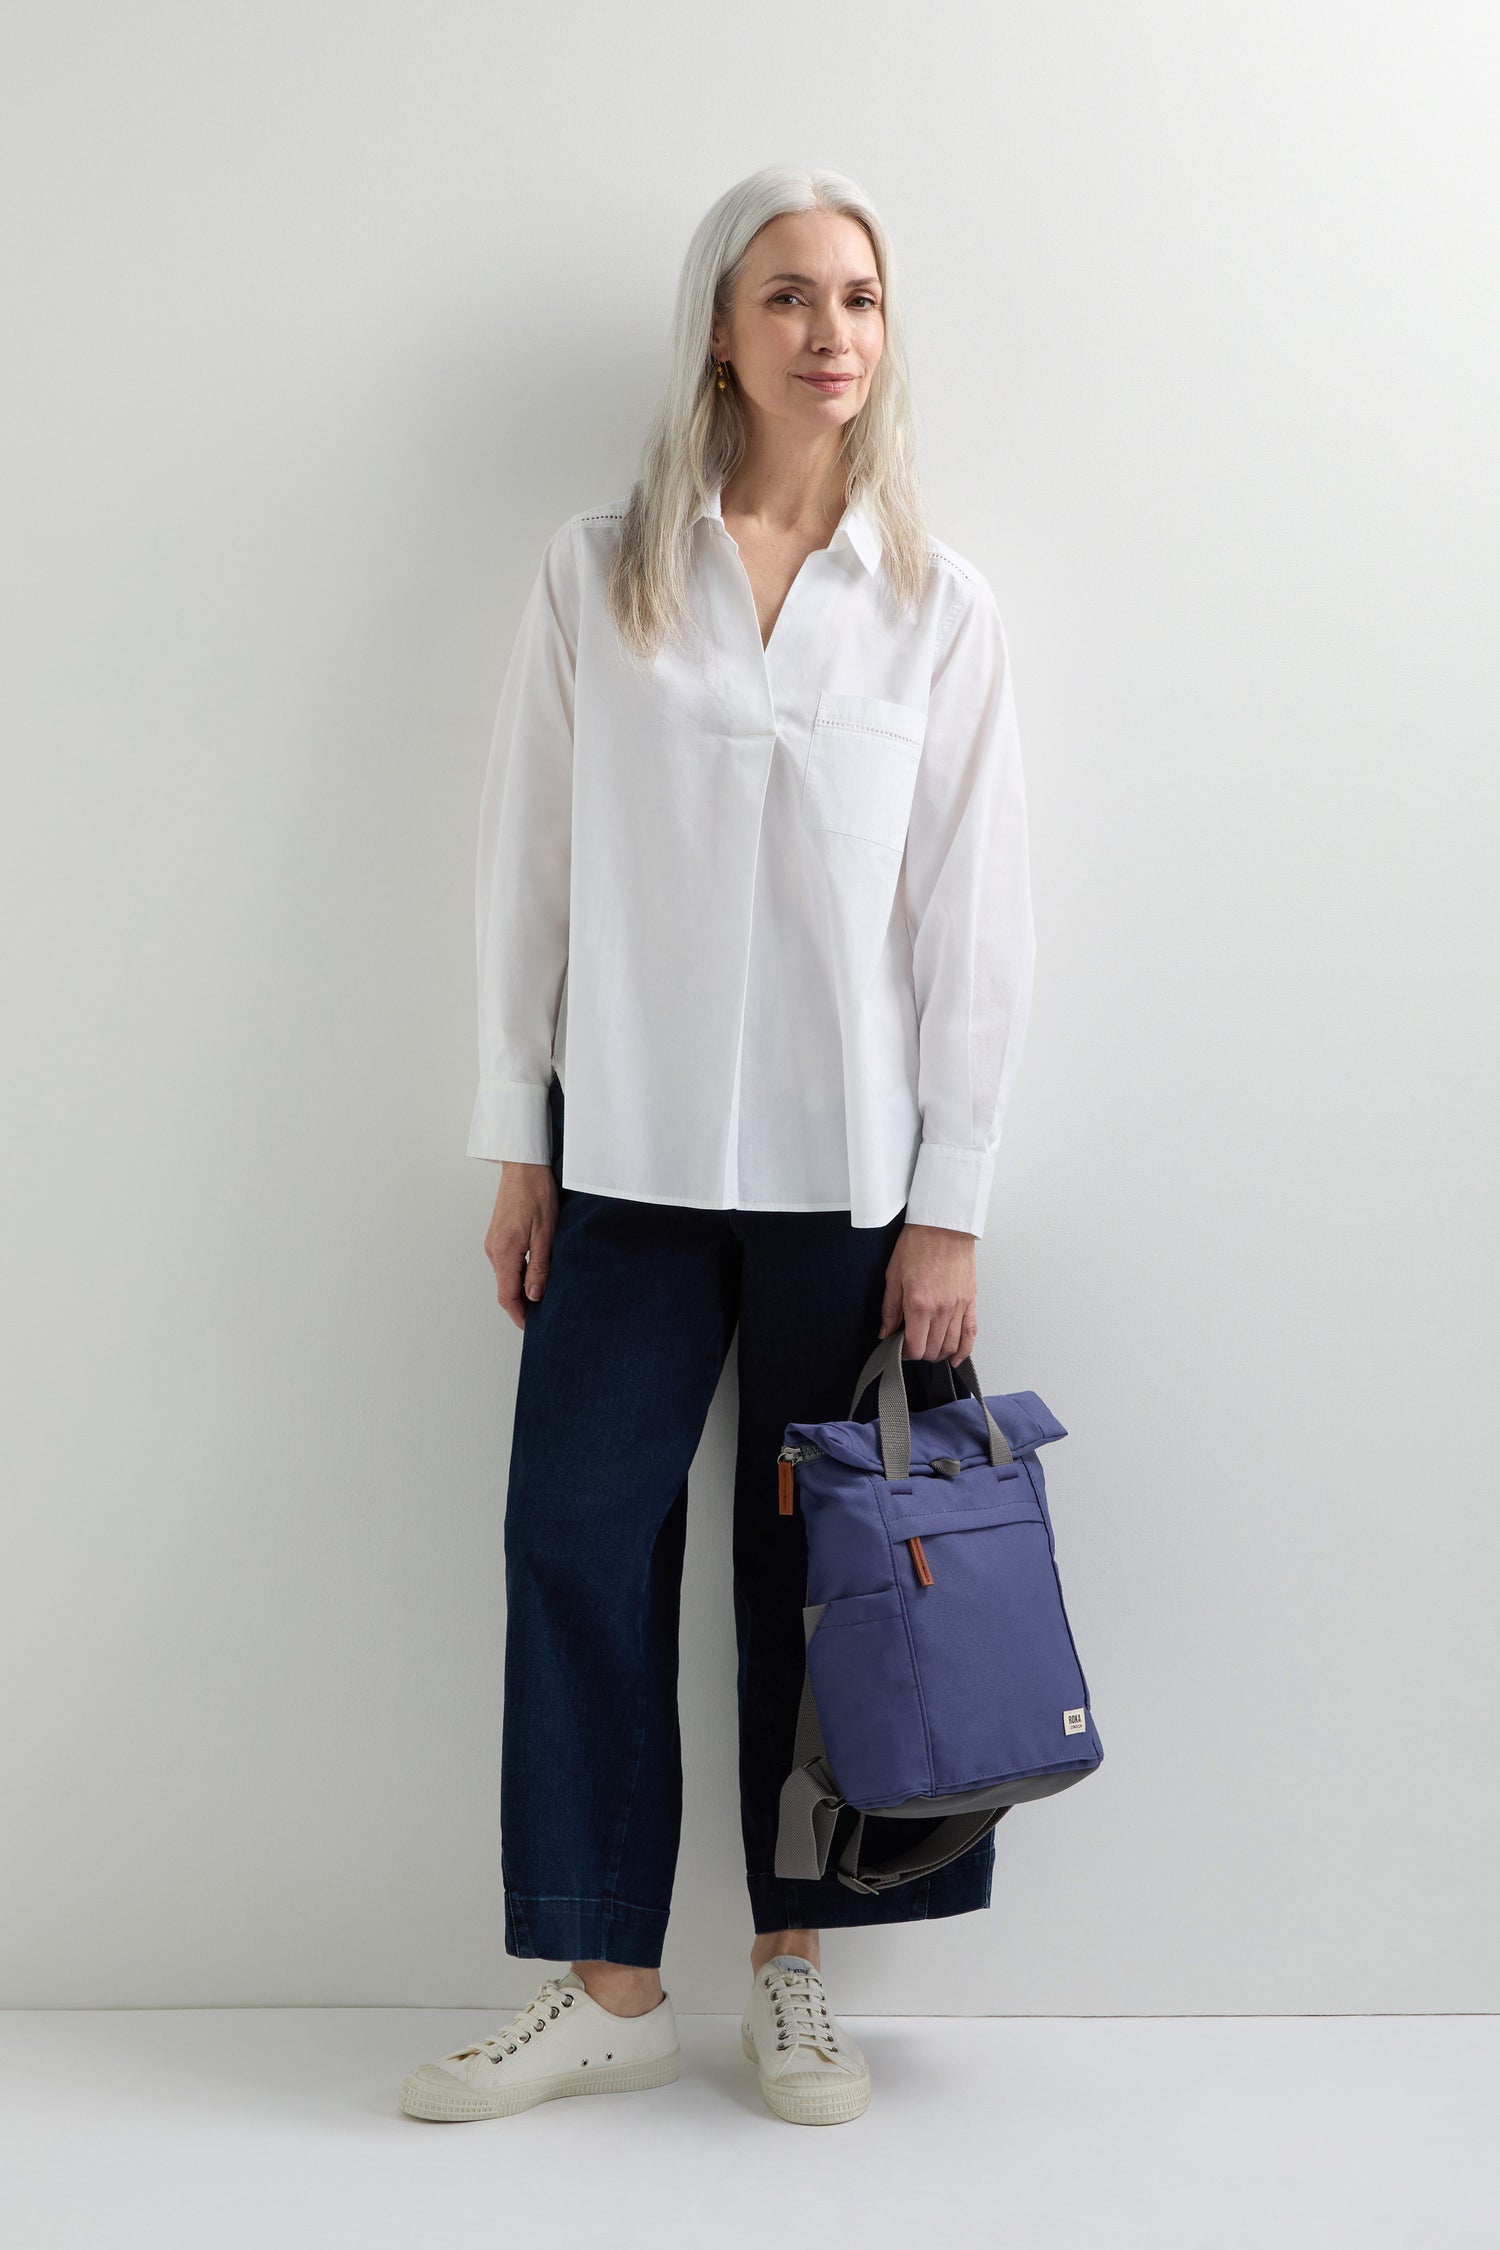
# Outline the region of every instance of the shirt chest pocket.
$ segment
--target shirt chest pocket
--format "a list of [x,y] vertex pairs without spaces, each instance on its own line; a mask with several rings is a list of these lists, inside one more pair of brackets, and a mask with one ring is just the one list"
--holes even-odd
[[806,817],[819,827],[872,841],[899,852],[903,848],[927,716],[921,707],[865,695],[826,691],[818,699],[804,781],[803,804]]

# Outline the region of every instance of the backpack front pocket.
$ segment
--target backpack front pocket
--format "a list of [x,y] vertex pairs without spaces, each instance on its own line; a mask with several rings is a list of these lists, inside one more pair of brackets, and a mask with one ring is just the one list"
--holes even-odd
[[807,1664],[829,1766],[846,1801],[867,1811],[929,1791],[930,1779],[920,1701],[901,1593],[893,1586],[879,1592],[844,1597],[828,1602],[807,1644]]
[[[931,1755],[933,1793],[955,1791],[1018,1775],[1093,1764],[1098,1753],[1090,1721],[1079,1731],[1075,1714],[1087,1706],[1087,1691],[1065,1615],[1046,1526],[1036,1508],[1012,1505],[980,1510],[925,1511],[890,1522],[898,1585],[918,1671]],[[925,1576],[907,1546],[919,1539]]]

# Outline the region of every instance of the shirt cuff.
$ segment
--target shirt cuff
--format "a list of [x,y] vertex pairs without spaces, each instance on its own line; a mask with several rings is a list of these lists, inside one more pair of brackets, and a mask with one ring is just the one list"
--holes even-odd
[[983,1150],[923,1141],[919,1146],[905,1212],[906,1223],[943,1227],[982,1236],[995,1166],[995,1156]]
[[525,1083],[483,1080],[479,1086],[471,1121],[467,1155],[491,1160],[536,1163],[551,1163],[551,1136],[548,1086]]

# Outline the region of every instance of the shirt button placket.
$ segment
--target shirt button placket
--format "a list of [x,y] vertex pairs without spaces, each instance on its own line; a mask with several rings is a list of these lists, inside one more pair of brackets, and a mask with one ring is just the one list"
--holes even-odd
[[[739,1136],[746,1005],[755,922],[754,907],[765,819],[765,799],[780,735],[769,654],[761,639],[754,593],[736,543],[720,521],[725,555],[743,593],[742,607],[752,639],[743,683],[748,719],[752,703],[758,705],[765,731],[766,753],[763,766],[760,806],[755,832],[749,882],[750,908],[746,953],[741,963],[735,1062],[729,1110],[722,1192],[725,1207],[736,1208],[740,1193]],[[785,597],[772,637],[774,643],[796,584]]]

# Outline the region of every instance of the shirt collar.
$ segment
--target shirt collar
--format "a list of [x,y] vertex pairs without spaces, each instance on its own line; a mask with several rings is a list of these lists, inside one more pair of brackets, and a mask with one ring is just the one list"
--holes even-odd
[[[847,505],[829,543],[830,550],[847,544],[852,548],[868,572],[873,575],[878,567],[883,550],[882,539],[873,518],[861,500],[854,500]],[[693,519],[707,518],[722,525],[721,486],[714,489],[700,505]]]

